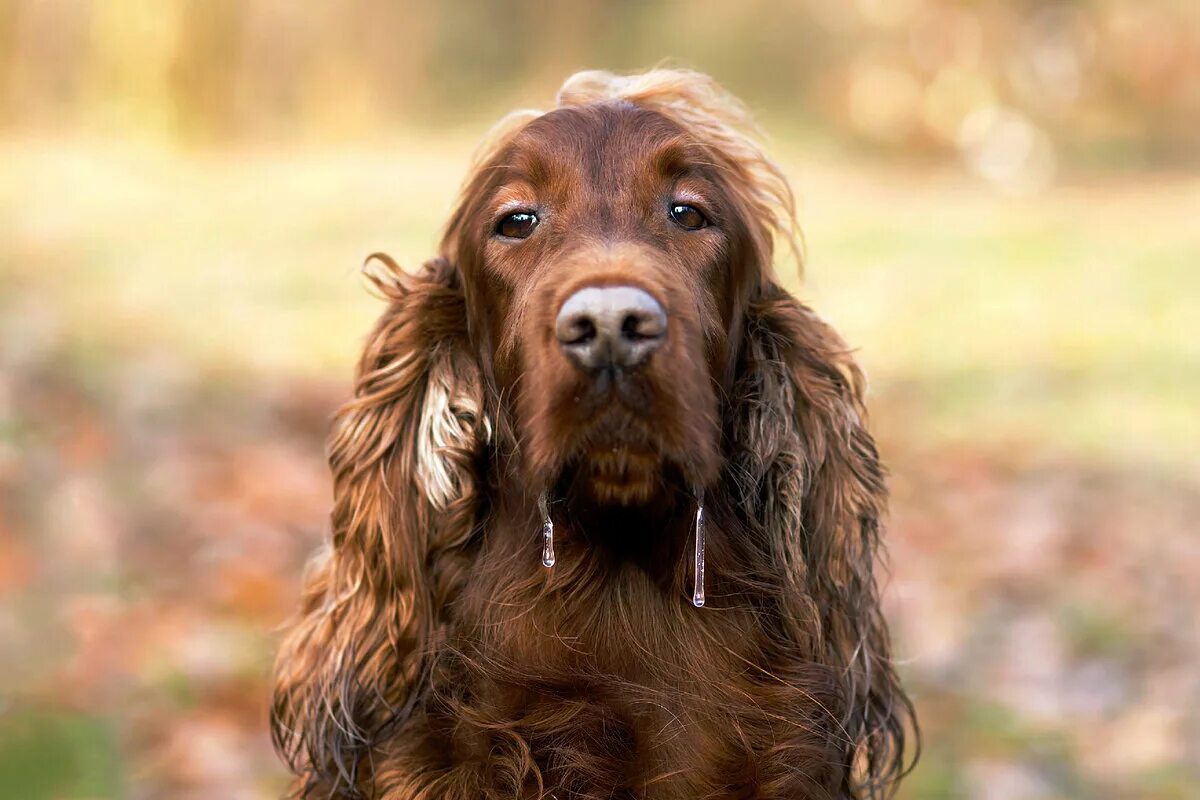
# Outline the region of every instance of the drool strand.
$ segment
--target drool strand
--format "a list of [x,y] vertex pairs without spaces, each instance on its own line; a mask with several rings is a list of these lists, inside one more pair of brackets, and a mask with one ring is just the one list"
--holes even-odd
[[699,608],[704,606],[705,602],[704,574],[705,570],[705,523],[702,493],[697,492],[697,507],[695,521],[694,585],[692,602],[695,607]]
[[555,557],[553,543],[553,533],[554,525],[549,513],[547,493],[543,492],[538,497],[538,505],[542,518],[542,537],[543,541],[542,556],[542,566],[549,568],[555,565]]

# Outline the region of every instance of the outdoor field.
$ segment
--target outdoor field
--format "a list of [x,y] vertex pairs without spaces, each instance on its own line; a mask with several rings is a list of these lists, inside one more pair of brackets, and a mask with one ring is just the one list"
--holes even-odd
[[[36,123],[0,113],[0,787],[8,798],[277,798],[287,778],[267,736],[268,675],[279,628],[296,604],[304,561],[326,533],[331,496],[323,445],[332,412],[348,396],[358,349],[381,307],[359,273],[365,255],[380,250],[413,267],[432,255],[475,143],[508,100],[475,114],[338,129],[336,137],[237,131],[196,137],[120,132],[110,124]],[[1200,782],[1200,173],[1177,129],[1130,133],[1164,143],[1160,159],[1063,143],[1053,177],[1011,185],[930,143],[869,145],[819,115],[791,120],[785,101],[763,100],[770,147],[797,189],[806,265],[780,259],[779,274],[855,347],[870,380],[869,407],[892,485],[885,600],[903,680],[916,701],[925,750],[899,796],[924,800],[1185,800]],[[1191,65],[1200,64],[1200,30],[1184,4],[1150,5],[1189,32]],[[549,104],[557,61],[528,80]],[[324,94],[296,102],[332,109],[337,88]]]
[[[357,271],[365,254],[380,248],[414,264],[430,254],[472,147],[466,139],[432,145],[406,141],[366,152],[193,156],[73,144],[9,145],[0,184],[0,431],[0,545],[1,641],[0,682],[7,690],[0,731],[0,771],[31,797],[273,796],[283,777],[265,734],[266,678],[276,627],[293,607],[302,562],[321,536],[331,496],[322,450],[329,414],[347,394],[357,347],[379,309]],[[1197,781],[1200,568],[1196,521],[1200,516],[1200,329],[1200,179],[1162,175],[1074,180],[1032,199],[995,197],[965,178],[923,170],[882,171],[785,150],[802,202],[808,262],[804,282],[784,263],[791,284],[858,346],[871,381],[874,424],[893,476],[888,603],[905,676],[917,700],[928,748],[905,797],[1184,798]]]

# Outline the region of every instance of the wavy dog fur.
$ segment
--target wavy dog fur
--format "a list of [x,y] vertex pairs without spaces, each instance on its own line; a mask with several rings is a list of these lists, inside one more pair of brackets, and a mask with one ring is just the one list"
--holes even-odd
[[[587,71],[566,81],[553,114],[518,113],[501,124],[480,151],[436,258],[412,276],[377,254],[373,280],[389,306],[366,343],[353,398],[337,414],[329,451],[335,491],[331,542],[309,565],[301,607],[277,655],[272,723],[276,746],[296,774],[292,796],[458,800],[486,798],[880,798],[890,796],[905,771],[906,731],[916,733],[912,707],[895,676],[874,573],[887,489],[877,452],[865,425],[862,376],[838,335],[778,285],[771,262],[777,239],[795,246],[793,198],[785,178],[760,149],[745,111],[708,78],[688,71],[660,70],[629,77]],[[536,493],[582,455],[550,418],[566,413],[543,399],[566,374],[524,353],[542,323],[535,291],[500,290],[488,280],[479,206],[526,136],[555,121],[573,131],[654,128],[680,132],[725,196],[727,238],[681,326],[694,346],[671,385],[700,387],[657,416],[665,453],[675,435],[686,443],[655,485],[666,489],[653,525],[665,542],[633,570],[595,541],[598,517],[559,502],[560,563],[546,571],[538,560]],[[697,610],[686,601],[688,536],[694,507],[686,483],[705,487],[710,606]],[[636,509],[619,519],[636,527]]]

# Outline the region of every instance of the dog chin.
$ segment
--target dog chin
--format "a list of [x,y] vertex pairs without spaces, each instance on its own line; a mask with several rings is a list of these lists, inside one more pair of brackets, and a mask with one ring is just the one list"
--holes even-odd
[[630,507],[648,505],[664,491],[666,466],[660,452],[644,444],[613,443],[592,445],[581,452],[565,468],[560,479],[560,484],[565,492],[588,505],[603,507],[617,506]]
[[628,506],[649,503],[661,487],[662,462],[658,453],[646,447],[633,447],[626,445],[616,445],[590,451],[584,457],[585,473],[583,477],[590,495],[598,504]]

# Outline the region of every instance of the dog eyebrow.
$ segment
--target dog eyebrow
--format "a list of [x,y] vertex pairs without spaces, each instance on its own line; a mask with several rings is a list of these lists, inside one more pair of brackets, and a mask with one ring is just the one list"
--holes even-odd
[[491,210],[493,218],[504,214],[530,209],[538,205],[537,194],[533,187],[523,181],[522,182],[505,184],[497,188],[486,207]]
[[705,164],[702,152],[684,134],[678,134],[658,142],[649,159],[652,168],[664,175],[680,175],[697,172],[698,168]]
[[700,181],[689,175],[685,175],[676,181],[673,187],[671,199],[673,203],[693,203],[708,208],[712,203],[711,193],[704,191],[706,181]]

